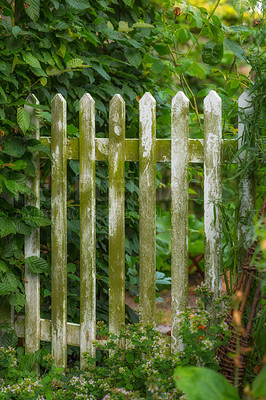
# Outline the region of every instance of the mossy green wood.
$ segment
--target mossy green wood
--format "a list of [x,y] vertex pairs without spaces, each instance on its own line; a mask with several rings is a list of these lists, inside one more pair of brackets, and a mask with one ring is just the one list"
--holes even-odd
[[111,332],[118,334],[120,329],[125,323],[125,103],[120,95],[115,95],[110,102],[109,129],[109,328]]
[[217,95],[215,91],[211,91],[204,101],[204,216],[205,248],[204,260],[205,270],[205,280],[209,289],[214,292],[215,299],[221,294],[221,273],[220,269],[221,259],[221,213],[220,208],[216,205],[221,201],[222,195],[221,159],[222,145],[221,98]]
[[139,103],[139,191],[139,289],[140,317],[141,321],[145,324],[154,322],[155,297],[156,293],[155,289],[156,263],[156,104],[155,100],[150,93],[145,93]]
[[[251,171],[253,166],[250,166],[241,182],[240,186],[241,200],[239,214],[240,214],[239,233],[239,245],[241,245],[240,258],[239,262],[242,263],[246,254],[247,248],[249,247],[252,233],[249,227],[252,220],[252,212],[255,208],[256,202],[256,184],[254,175]],[[245,134],[244,129],[245,125],[244,122],[246,118],[252,114],[253,110],[251,106],[252,96],[247,89],[239,98],[238,102],[239,112],[238,135],[239,139],[238,144],[239,151],[245,144]],[[244,150],[239,155],[240,164],[239,167],[243,169],[243,163],[248,163],[248,151]]]
[[186,309],[188,301],[188,199],[188,175],[189,153],[189,101],[183,92],[178,92],[172,101],[171,142],[172,140],[171,153],[171,220],[172,224],[171,237],[171,276],[172,280],[171,291],[172,324],[171,343],[172,352],[177,352],[180,348],[181,344],[178,338],[178,327],[177,323],[178,313]]
[[[25,293],[26,297],[25,312],[25,349],[26,353],[31,352],[36,352],[40,347],[40,279],[39,274],[33,273],[26,265],[25,270]],[[25,196],[25,205],[31,205],[40,208],[40,158],[38,153],[33,154],[33,161],[35,173],[33,178],[29,179],[27,183],[30,188],[31,188],[33,195],[29,196]],[[40,228],[33,228],[32,233],[28,236],[25,237],[24,247],[25,251],[25,257],[35,256],[40,257]],[[39,125],[39,120],[36,116],[34,107],[25,106],[26,111],[30,114],[31,123],[35,124],[36,128],[32,137],[38,140],[40,136]],[[39,104],[39,102],[34,95],[30,95],[27,99],[28,102],[35,104]],[[35,369],[37,372],[40,368],[36,362]]]
[[57,94],[52,101],[51,116],[52,116],[51,125],[51,151],[53,159],[52,161],[51,182],[51,205],[52,227],[51,241],[52,249],[51,259],[52,267],[52,351],[56,366],[66,367],[67,361],[67,165],[66,142],[66,102],[61,94]]
[[95,174],[95,103],[92,97],[88,94],[84,94],[80,102],[79,109],[79,130],[80,134],[79,145],[80,167],[80,178],[79,182],[80,198],[80,340],[81,368],[85,367],[85,361],[82,353],[87,352],[94,357],[96,352],[93,343],[96,338],[96,197]]
[[[156,162],[171,162],[171,139],[156,139]],[[203,163],[204,159],[203,139],[189,139],[189,161],[192,163]],[[109,140],[106,138],[95,138],[96,146],[96,161],[108,161],[109,147]],[[126,139],[126,161],[139,161],[139,139]],[[223,161],[231,160],[234,155],[236,154],[238,141],[234,139],[230,140],[223,140],[222,144],[223,148]],[[79,138],[70,138],[67,142],[67,159],[79,159]],[[49,137],[43,137],[39,140],[49,148],[51,140]],[[228,146],[231,150],[229,159],[228,157]]]

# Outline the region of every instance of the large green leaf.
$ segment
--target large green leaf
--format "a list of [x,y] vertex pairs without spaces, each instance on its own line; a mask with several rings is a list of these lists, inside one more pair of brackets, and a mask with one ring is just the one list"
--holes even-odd
[[212,65],[216,65],[220,63],[222,59],[223,55],[223,44],[219,43],[213,43],[212,41],[208,41],[210,42],[205,43],[202,48],[202,61],[207,64]]
[[182,57],[178,60],[176,68],[175,66],[175,69],[178,74],[186,72],[192,67],[193,63],[193,62],[190,58],[186,57]]
[[3,153],[7,154],[14,157],[22,157],[25,152],[25,145],[22,140],[18,137],[10,137],[5,141],[4,146]]
[[42,258],[40,258],[36,256],[26,257],[25,262],[26,266],[34,273],[39,273],[48,272],[49,268],[49,266],[47,262]]
[[9,297],[9,303],[14,306],[17,312],[19,312],[25,305],[26,300],[25,295],[25,294],[18,292],[10,296]]
[[24,7],[27,14],[35,23],[38,19],[40,14],[40,0],[26,0]]
[[17,122],[19,126],[24,134],[26,133],[30,126],[30,117],[27,111],[23,108],[18,108],[17,111]]
[[13,330],[6,332],[3,336],[2,341],[2,345],[7,348],[10,347],[16,347],[18,342],[18,338],[16,332]]
[[208,399],[223,400],[240,400],[235,389],[222,375],[211,369],[195,367],[179,367],[175,370],[174,379],[176,386],[186,394],[188,400],[204,400]]
[[25,206],[21,211],[21,213],[23,217],[25,222],[29,225],[34,227],[45,226],[51,225],[51,221],[47,218],[41,210],[33,206]]
[[32,53],[28,52],[24,52],[23,55],[23,60],[28,64],[34,68],[42,69],[39,61]]
[[126,48],[124,53],[126,58],[130,65],[137,68],[138,67],[139,67],[142,61],[142,58],[140,53],[136,50],[132,48]]
[[266,383],[265,385],[266,379],[266,366],[265,364],[263,368],[260,372],[255,379],[252,384],[252,394],[257,397],[264,398],[266,397]]
[[246,57],[244,51],[240,45],[234,41],[230,40],[232,39],[227,38],[226,40],[225,38],[225,44],[232,53],[244,61],[246,61]]
[[84,10],[90,7],[90,4],[88,0],[66,0],[67,5],[71,8],[75,10]]

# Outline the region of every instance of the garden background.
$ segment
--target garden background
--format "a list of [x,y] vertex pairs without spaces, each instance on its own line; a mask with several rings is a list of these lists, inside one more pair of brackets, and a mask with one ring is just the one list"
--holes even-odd
[[[237,137],[238,108],[237,99],[244,90],[251,89],[253,111],[246,119],[243,147],[235,158],[248,149],[248,156],[237,166],[232,162],[224,166],[223,198],[220,204],[223,217],[223,250],[222,265],[226,290],[230,296],[236,279],[240,260],[244,258],[242,237],[238,237],[239,212],[242,182],[246,174],[252,175],[257,183],[254,193],[254,214],[250,215],[247,222],[251,226],[265,194],[265,154],[263,137],[265,106],[264,4],[246,0],[206,2],[136,1],[132,0],[116,1],[23,1],[0,1],[1,60],[0,65],[0,133],[1,137],[0,172],[1,207],[0,216],[0,277],[2,340],[4,346],[18,346],[20,371],[30,370],[37,358],[23,355],[23,343],[19,343],[15,333],[6,322],[7,304],[16,314],[23,313],[25,302],[25,264],[35,273],[41,273],[41,317],[50,318],[51,296],[50,277],[50,176],[51,161],[48,149],[31,137],[34,127],[25,108],[29,94],[34,94],[41,104],[34,105],[41,124],[41,136],[50,136],[51,101],[56,93],[61,93],[67,101],[68,113],[67,129],[69,137],[78,137],[78,103],[84,93],[90,93],[95,100],[97,137],[108,137],[108,107],[112,96],[119,92],[126,102],[126,137],[138,137],[138,103],[144,93],[149,90],[157,101],[157,138],[170,138],[170,102],[178,90],[183,90],[190,101],[190,133],[192,138],[203,138],[203,99],[213,88],[222,99],[223,138]],[[68,317],[71,322],[79,322],[79,161],[69,160],[68,165]],[[97,197],[97,318],[108,323],[108,204],[107,165],[98,161],[96,171]],[[157,273],[158,301],[162,300],[158,291],[170,287],[171,246],[169,193],[170,183],[170,167],[157,164]],[[138,301],[138,165],[127,162],[126,168],[126,291]],[[202,193],[203,169],[198,165],[192,165],[189,170],[190,187],[189,254],[194,258],[204,253]],[[249,360],[246,381],[251,382],[262,365],[265,348],[263,341],[263,328],[265,321],[265,311],[260,311],[254,325],[255,342]],[[25,196],[30,196],[31,191],[27,182],[34,175],[33,156],[40,152],[42,156],[41,173],[41,211],[24,205]],[[36,226],[41,226],[41,258],[24,259],[24,237]],[[249,233],[251,240],[259,239],[261,249],[265,251],[265,230],[260,220]],[[69,347],[69,359],[71,366],[78,366],[78,348]],[[127,306],[127,322],[138,322],[138,316],[132,307]],[[51,349],[44,342],[38,358],[46,366],[44,358]],[[261,280],[265,271],[265,254],[257,264]],[[204,259],[200,259],[200,267],[204,272]],[[99,398],[109,392],[103,388]],[[134,391],[132,387],[125,386],[127,391]]]

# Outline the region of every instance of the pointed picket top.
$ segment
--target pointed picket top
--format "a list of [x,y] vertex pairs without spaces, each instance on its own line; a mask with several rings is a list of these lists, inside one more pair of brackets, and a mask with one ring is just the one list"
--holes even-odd
[[95,103],[94,99],[92,97],[89,93],[85,93],[82,97],[80,101],[80,105],[82,105],[84,107],[88,105],[94,105]]
[[217,115],[219,115],[221,111],[221,104],[222,104],[220,96],[213,90],[205,97],[204,102],[204,112],[209,114],[210,113]]
[[156,100],[154,98],[151,94],[150,92],[145,92],[145,93],[141,98],[139,102],[140,105],[154,105],[156,104]]
[[174,109],[178,114],[183,112],[184,109],[185,113],[189,105],[189,100],[185,94],[181,91],[180,91],[173,97],[172,102],[172,109]]
[[66,101],[62,95],[63,94],[57,93],[52,100],[51,104],[53,105],[55,103],[59,103],[57,104],[63,103],[61,104],[66,104]]
[[[40,104],[38,99],[37,98],[34,94],[29,94],[26,99],[26,101],[36,105]],[[31,107],[27,105],[26,104],[25,108],[28,107],[31,109],[33,109],[33,107]]]
[[118,103],[119,105],[119,103],[124,104],[124,100],[120,94],[115,94],[112,98],[110,102],[110,107],[111,105],[113,106]]

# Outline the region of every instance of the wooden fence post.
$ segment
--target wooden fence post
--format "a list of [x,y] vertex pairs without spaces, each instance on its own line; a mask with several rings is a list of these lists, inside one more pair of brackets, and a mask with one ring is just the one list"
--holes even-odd
[[205,268],[205,280],[209,290],[213,291],[215,299],[220,295],[222,287],[221,266],[221,213],[220,208],[216,205],[221,201],[222,195],[222,181],[221,174],[222,152],[221,112],[221,98],[212,90],[204,100],[204,219],[205,241],[205,252],[204,256]]
[[82,370],[86,364],[83,355],[84,352],[88,352],[91,356],[95,357],[95,349],[93,342],[96,338],[96,197],[95,174],[95,103],[92,97],[86,93],[82,98],[80,102],[79,115],[80,136],[79,141],[80,167],[80,178],[79,182],[80,194],[80,365]]
[[125,103],[120,95],[115,95],[110,102],[109,131],[109,224],[109,328],[112,333],[119,334],[120,329],[124,326],[125,322]]
[[51,185],[51,205],[52,227],[51,243],[52,243],[52,324],[52,354],[54,358],[56,366],[66,367],[67,363],[67,156],[66,141],[67,137],[66,122],[66,102],[61,94],[57,94],[52,101],[51,117],[51,151],[53,159],[52,162]]
[[176,322],[178,317],[178,312],[185,311],[188,301],[188,199],[188,173],[189,151],[189,101],[183,92],[178,92],[172,101],[171,142],[171,218],[172,222],[171,239],[171,271],[172,283],[171,287],[172,315],[171,342],[172,352],[177,352],[180,348],[180,344],[178,340],[178,327]]
[[[39,274],[34,273],[25,265],[25,279],[26,277],[25,288],[26,301],[25,308],[25,352],[36,352],[40,347],[40,279]],[[35,174],[33,178],[27,182],[33,193],[33,195],[29,196],[25,195],[25,206],[31,205],[40,208],[40,158],[38,153],[33,154],[33,162]],[[25,240],[24,244],[25,248],[25,257],[35,256],[40,257],[40,228],[33,228],[32,232],[29,236],[25,236]],[[31,121],[36,127],[33,137],[39,140],[40,136],[40,128],[39,120],[36,116],[34,108],[26,105],[25,110],[29,113]],[[38,99],[32,94],[27,97],[27,101],[35,104],[39,104]],[[39,372],[39,366],[36,362],[35,368],[36,372]]]
[[[250,243],[251,237],[251,232],[247,231],[251,221],[251,212],[255,209],[256,201],[256,186],[254,174],[250,173],[251,167],[246,172],[242,180],[240,188],[241,198],[240,208],[239,213],[240,220],[239,227],[239,244],[242,249],[240,252],[240,263],[242,263],[245,256]],[[247,89],[246,91],[242,93],[238,100],[239,113],[238,134],[238,149],[240,150],[245,144],[245,136],[247,132],[245,134],[245,118],[248,118],[253,111],[253,107],[250,105],[253,96],[252,96]],[[239,155],[240,163],[240,169],[243,162],[247,163],[249,159],[248,150],[243,150]],[[252,146],[252,144],[248,144],[248,146]]]
[[155,302],[156,288],[155,284],[156,278],[156,104],[155,100],[150,93],[145,93],[139,103],[139,191],[139,290],[140,312],[140,320],[145,324],[154,322]]

